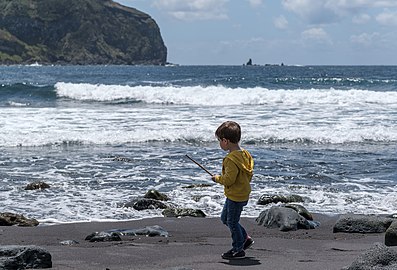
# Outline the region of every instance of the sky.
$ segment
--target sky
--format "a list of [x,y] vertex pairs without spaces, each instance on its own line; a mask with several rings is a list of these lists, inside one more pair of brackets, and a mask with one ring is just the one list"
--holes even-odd
[[397,0],[113,0],[126,6],[133,7],[150,15],[159,25],[162,37],[168,50],[167,62],[183,65],[241,65],[252,59],[253,64],[318,65],[397,65]]

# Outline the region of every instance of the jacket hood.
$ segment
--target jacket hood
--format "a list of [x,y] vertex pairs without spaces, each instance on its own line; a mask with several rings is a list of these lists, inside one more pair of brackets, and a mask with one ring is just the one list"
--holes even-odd
[[253,174],[254,162],[253,158],[252,157],[248,151],[244,149],[241,149],[241,151],[233,151],[226,156],[225,158],[227,158],[231,160],[242,170],[250,174]]

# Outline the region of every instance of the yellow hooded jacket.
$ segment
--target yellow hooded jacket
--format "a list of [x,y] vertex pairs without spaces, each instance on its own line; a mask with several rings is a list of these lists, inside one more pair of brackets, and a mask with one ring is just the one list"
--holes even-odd
[[226,155],[223,160],[222,169],[222,175],[218,175],[215,179],[216,182],[222,184],[224,187],[224,192],[226,197],[233,201],[237,202],[241,202],[248,201],[251,190],[250,182],[252,178],[253,174],[254,162],[252,157],[248,151],[244,149],[233,151]]

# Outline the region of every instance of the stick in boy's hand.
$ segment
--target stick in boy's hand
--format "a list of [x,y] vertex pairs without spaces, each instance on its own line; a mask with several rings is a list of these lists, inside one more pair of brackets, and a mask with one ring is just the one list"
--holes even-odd
[[188,155],[186,153],[186,157],[188,158],[202,169],[206,172],[213,177],[214,175],[203,166],[199,163],[193,159]]

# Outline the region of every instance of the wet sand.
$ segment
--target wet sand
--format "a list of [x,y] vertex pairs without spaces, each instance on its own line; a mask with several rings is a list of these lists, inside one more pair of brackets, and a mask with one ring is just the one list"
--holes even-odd
[[[338,217],[314,214],[314,220],[321,222],[320,227],[312,230],[302,230],[287,232],[282,232],[277,229],[270,229],[258,226],[253,218],[242,218],[242,223],[255,242],[251,249],[246,250],[246,259],[231,261],[222,259],[221,254],[231,248],[231,240],[228,228],[222,224],[219,218],[155,218],[121,222],[93,222],[33,227],[0,227],[0,245],[37,245],[49,251],[52,255],[53,269],[108,269],[112,270],[135,269],[167,269],[174,270],[207,269],[305,269],[340,269],[351,264],[357,257],[368,249],[376,242],[384,243],[384,233],[378,234],[359,234],[333,233],[332,229]],[[122,241],[93,243],[84,240],[90,233],[115,229],[137,229],[155,225],[159,225],[169,232],[169,237],[122,236]],[[73,245],[63,245],[59,242],[66,240],[74,240],[80,243]]]

